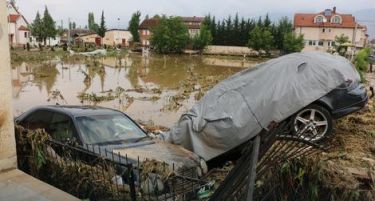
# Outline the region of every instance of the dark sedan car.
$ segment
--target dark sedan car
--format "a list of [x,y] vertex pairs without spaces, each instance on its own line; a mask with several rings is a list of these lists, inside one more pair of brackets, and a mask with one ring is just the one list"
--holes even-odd
[[295,132],[304,131],[301,137],[309,141],[318,141],[330,135],[332,131],[333,120],[346,116],[363,108],[366,104],[368,100],[367,92],[365,86],[357,81],[348,80],[347,83],[343,84],[318,100],[302,109],[290,118],[294,126]]
[[178,173],[182,169],[188,169],[195,170],[191,173],[199,177],[207,172],[207,166],[204,160],[195,154],[179,146],[151,139],[143,129],[129,117],[125,114],[119,111],[100,107],[66,106],[59,106],[45,106],[37,107],[26,112],[20,116],[15,120],[16,124],[28,129],[34,129],[43,128],[54,139],[61,142],[72,141],[76,141],[84,148],[88,145],[92,147],[92,145],[100,149],[111,151],[122,156],[135,163],[139,160],[152,159],[166,163]]

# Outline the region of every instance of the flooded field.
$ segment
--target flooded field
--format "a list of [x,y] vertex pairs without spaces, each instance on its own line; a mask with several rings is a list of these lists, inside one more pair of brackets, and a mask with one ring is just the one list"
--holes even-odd
[[14,112],[16,116],[35,106],[56,104],[83,105],[95,105],[113,108],[123,111],[133,118],[145,122],[152,122],[157,125],[170,126],[177,121],[181,114],[187,110],[198,100],[203,96],[206,91],[220,81],[237,72],[247,67],[251,67],[263,61],[257,59],[227,58],[200,56],[154,56],[148,59],[143,58],[139,55],[128,55],[120,58],[114,57],[96,58],[81,58],[67,62],[58,58],[40,63],[24,63],[13,64],[12,73],[14,108]]

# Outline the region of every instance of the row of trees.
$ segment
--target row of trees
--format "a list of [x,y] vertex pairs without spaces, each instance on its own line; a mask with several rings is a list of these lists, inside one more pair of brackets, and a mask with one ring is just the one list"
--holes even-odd
[[293,27],[291,21],[285,17],[281,19],[276,23],[272,23],[267,14],[263,21],[261,17],[256,21],[252,19],[245,20],[244,18],[239,19],[238,15],[236,15],[233,21],[231,16],[222,21],[216,21],[215,18],[208,15],[205,18],[201,26],[200,32],[196,35],[190,38],[187,28],[179,17],[161,17],[160,24],[152,30],[153,34],[151,38],[151,44],[159,53],[180,52],[187,45],[191,45],[193,49],[200,50],[204,49],[209,44],[220,45],[243,46],[247,46],[255,50],[260,51],[262,50],[268,54],[271,49],[278,49],[284,54],[301,51],[304,46],[304,41],[303,36],[296,36],[293,31]]
[[103,38],[105,35],[106,30],[107,32],[106,24],[105,20],[104,11],[102,11],[100,20],[100,24],[98,25],[95,21],[95,17],[93,12],[89,12],[88,17],[88,23],[87,28],[92,31],[93,31],[99,35],[99,36]]
[[[47,7],[45,7],[44,13],[42,18],[38,10],[35,18],[33,22],[30,26],[31,30],[33,36],[36,37],[37,41],[46,43],[47,38],[55,38],[57,34],[58,35],[62,35],[64,31],[62,26],[56,28],[56,23],[53,19],[49,12]],[[99,25],[95,23],[94,13],[90,12],[88,16],[88,28],[96,33],[103,38],[104,37],[107,30],[105,22],[104,11],[102,11],[101,20]],[[69,22],[69,29],[75,29],[76,27],[76,23],[74,22]]]
[[248,46],[256,50],[263,50],[267,52],[272,49],[278,49],[282,51],[282,53],[287,53],[300,51],[304,47],[303,36],[296,36],[293,32],[293,26],[291,21],[286,17],[281,18],[278,22],[272,23],[268,15],[268,13],[263,20],[260,16],[258,20],[241,18],[241,20],[237,13],[233,19],[230,15],[227,19],[216,21],[215,17],[209,15],[205,18],[204,23],[210,29],[213,39],[212,41],[213,45],[243,46]]

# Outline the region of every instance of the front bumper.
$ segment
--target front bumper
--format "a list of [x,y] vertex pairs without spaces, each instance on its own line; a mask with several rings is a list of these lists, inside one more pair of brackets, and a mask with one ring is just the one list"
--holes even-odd
[[353,113],[358,111],[365,107],[368,102],[368,96],[366,95],[361,101],[347,107],[338,109],[332,112],[332,116],[334,119],[338,119]]

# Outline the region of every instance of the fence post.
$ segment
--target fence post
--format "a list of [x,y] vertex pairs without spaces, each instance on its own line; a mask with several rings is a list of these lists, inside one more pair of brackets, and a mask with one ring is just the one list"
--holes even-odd
[[134,173],[133,169],[132,164],[128,164],[128,167],[127,167],[129,171],[128,174],[130,181],[129,180],[130,192],[131,200],[134,201],[136,201],[136,195],[135,184]]
[[252,153],[251,154],[251,160],[249,169],[249,173],[248,190],[246,200],[248,201],[252,201],[254,192],[256,176],[256,171],[258,160],[260,144],[260,135],[258,134],[255,138],[254,140]]

